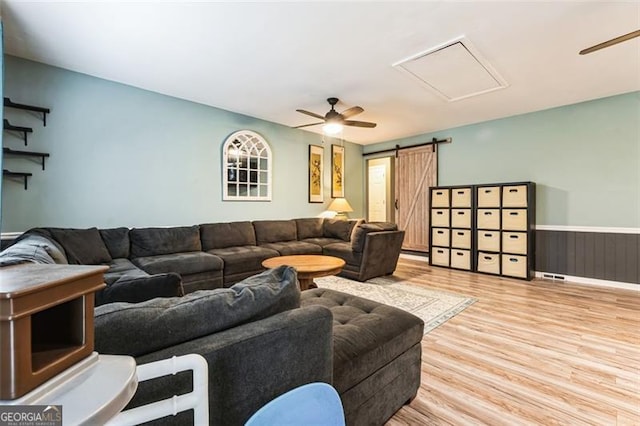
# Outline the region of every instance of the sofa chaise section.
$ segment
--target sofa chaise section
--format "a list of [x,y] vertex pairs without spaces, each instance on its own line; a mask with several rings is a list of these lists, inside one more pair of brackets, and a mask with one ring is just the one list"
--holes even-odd
[[419,318],[405,311],[376,302],[348,294],[326,289],[319,288],[303,292],[301,298],[301,307],[322,306],[331,310],[333,317],[333,385],[340,395],[344,407],[347,424],[351,426],[382,424],[407,402],[414,398],[420,385],[421,365],[421,343],[425,323]]

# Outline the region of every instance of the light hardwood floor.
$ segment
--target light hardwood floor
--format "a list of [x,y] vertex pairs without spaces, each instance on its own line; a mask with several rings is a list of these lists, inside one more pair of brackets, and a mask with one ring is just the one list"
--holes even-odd
[[401,259],[395,274],[416,284],[475,297],[477,302],[424,337],[422,341],[422,379],[417,398],[394,415],[386,425],[532,425],[640,425],[640,292],[537,280],[529,282],[428,266],[426,262]]

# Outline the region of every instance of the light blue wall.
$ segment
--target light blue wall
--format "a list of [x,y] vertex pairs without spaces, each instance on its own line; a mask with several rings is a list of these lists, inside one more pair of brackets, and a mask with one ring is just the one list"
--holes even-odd
[[[27,168],[34,173],[27,192],[16,182],[3,183],[3,207],[2,228],[4,232],[22,231],[35,226],[87,227],[179,225],[221,221],[289,218],[315,216],[324,211],[330,200],[330,139],[323,143],[319,135],[257,119],[6,55],[5,95],[18,102],[40,105],[52,108],[45,128],[36,116],[21,114],[21,123],[35,128],[28,149],[51,153],[44,172],[35,163],[22,159],[7,159],[16,170]],[[228,135],[242,128],[258,132],[270,143],[273,155],[273,193],[271,202],[223,202],[221,191],[221,146]],[[347,166],[345,177],[346,196],[355,210],[353,217],[362,216],[364,202],[362,194],[363,180],[362,146],[345,142]],[[308,144],[325,145],[325,204],[308,204],[307,177]],[[21,141],[8,136],[5,142],[17,149]],[[20,114],[8,110],[6,114]]]
[[439,145],[439,185],[448,185],[520,181],[533,181],[537,183],[537,225],[599,226],[608,227],[640,227],[640,92],[626,94],[437,132],[364,147],[364,152],[370,152],[393,147],[397,144],[404,146],[452,136],[453,143]]

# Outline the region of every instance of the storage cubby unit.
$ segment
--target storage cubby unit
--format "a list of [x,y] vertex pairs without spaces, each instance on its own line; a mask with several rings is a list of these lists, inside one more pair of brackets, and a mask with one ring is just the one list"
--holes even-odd
[[471,186],[452,186],[450,187],[440,187],[432,188],[430,192],[431,220],[429,236],[429,248],[430,254],[429,261],[431,265],[449,267],[464,270],[473,270],[474,263],[473,252],[473,192]]
[[103,274],[109,267],[101,266],[24,264],[0,268],[0,375],[3,379],[0,385],[0,400],[11,400],[19,398],[91,354],[94,348],[94,292],[104,287]]
[[533,278],[535,261],[535,182],[516,182],[447,187],[431,187],[430,261],[431,265],[470,270],[488,274],[501,275],[529,280]]

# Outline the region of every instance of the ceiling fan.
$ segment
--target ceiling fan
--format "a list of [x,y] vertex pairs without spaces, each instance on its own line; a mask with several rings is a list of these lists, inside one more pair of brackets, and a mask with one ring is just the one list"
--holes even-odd
[[614,45],[640,36],[640,30],[637,30],[621,36],[620,36],[604,42],[598,44],[585,49],[579,52],[580,55],[583,55],[591,53],[604,48],[609,47]]
[[347,119],[355,115],[362,113],[365,110],[359,106],[355,106],[347,109],[341,113],[337,112],[334,107],[338,103],[339,99],[334,97],[331,97],[326,100],[330,104],[331,108],[324,116],[319,114],[300,109],[297,109],[296,111],[313,117],[324,121],[320,122],[296,126],[293,128],[299,128],[317,125],[324,124],[323,131],[328,134],[335,134],[340,132],[344,126],[348,126],[368,128],[374,128],[378,124],[371,122],[348,120]]

